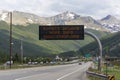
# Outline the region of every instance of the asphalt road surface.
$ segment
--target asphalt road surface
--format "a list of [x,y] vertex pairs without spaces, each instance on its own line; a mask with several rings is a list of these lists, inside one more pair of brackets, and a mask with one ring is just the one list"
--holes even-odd
[[86,63],[81,64],[83,65],[73,64],[66,65],[52,66],[38,67],[34,68],[20,69],[12,70],[0,71],[0,80],[88,80],[86,77],[86,76],[85,72],[91,64],[92,63],[88,62]]

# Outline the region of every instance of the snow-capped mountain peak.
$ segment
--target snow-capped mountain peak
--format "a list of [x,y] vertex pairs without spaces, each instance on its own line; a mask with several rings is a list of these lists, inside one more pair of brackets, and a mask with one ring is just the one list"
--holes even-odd
[[76,18],[81,16],[76,14],[76,13],[68,11],[65,12],[61,14],[65,16],[63,17],[65,17],[70,20],[71,18],[71,20]]
[[76,14],[75,14],[72,12],[67,11],[66,14],[67,17],[71,19],[74,19]]
[[115,17],[111,15],[107,15],[107,16],[100,20],[106,20],[113,19],[117,19]]
[[120,20],[115,17],[111,15],[109,15],[107,16],[102,19],[101,18],[101,23],[103,27],[107,29],[111,32],[116,32],[120,31]]
[[52,17],[59,19],[60,21],[60,19],[63,20],[69,21],[74,19],[80,16],[76,14],[73,12],[68,11],[64,12],[55,16]]
[[100,20],[102,23],[115,24],[120,24],[120,20],[115,17],[111,15],[108,15]]

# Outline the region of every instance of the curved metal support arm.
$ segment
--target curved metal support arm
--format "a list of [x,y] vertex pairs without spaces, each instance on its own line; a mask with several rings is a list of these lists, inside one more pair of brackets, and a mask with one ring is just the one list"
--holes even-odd
[[95,39],[95,42],[96,40],[99,46],[99,53],[100,51],[99,56],[99,60],[97,61],[99,61],[98,65],[99,63],[98,68],[98,70],[101,71],[102,65],[102,46],[101,42],[98,37],[94,34],[88,31],[83,32],[87,35],[88,35]]

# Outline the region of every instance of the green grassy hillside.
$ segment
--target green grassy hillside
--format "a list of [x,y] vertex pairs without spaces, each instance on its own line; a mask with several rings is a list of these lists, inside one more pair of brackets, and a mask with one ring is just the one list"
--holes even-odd
[[[23,41],[24,53],[24,55],[29,56],[47,56],[51,54],[58,54],[64,52],[71,51],[75,50],[74,51],[79,49],[79,48],[84,46],[92,41],[93,41],[93,39],[89,37],[85,37],[85,40],[39,40],[39,33],[38,35],[39,31],[38,27],[39,25],[37,24],[29,24],[28,26],[14,25],[13,26],[13,47],[12,49],[13,53],[20,53],[20,44],[21,40]],[[9,25],[6,23],[2,21],[0,21],[0,50],[5,52],[8,53],[9,53]],[[102,37],[108,34],[104,32],[101,32],[93,30],[88,30],[91,31],[96,34],[100,37]]]
[[[120,56],[120,32],[112,34],[111,34],[101,39],[102,46],[103,48],[103,56],[107,55],[108,56]],[[79,50],[79,53],[86,54],[86,53],[90,53],[92,55],[96,55],[98,52],[99,54],[98,50],[98,46],[96,42],[93,42],[83,47]]]

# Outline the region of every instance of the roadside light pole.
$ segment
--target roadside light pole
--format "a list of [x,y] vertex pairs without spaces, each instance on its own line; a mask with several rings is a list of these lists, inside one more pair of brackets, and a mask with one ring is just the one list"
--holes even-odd
[[9,59],[10,63],[10,69],[11,67],[12,55],[12,12],[9,12],[10,18],[10,41],[9,39],[10,43],[10,49],[9,54],[10,52],[10,61]]

